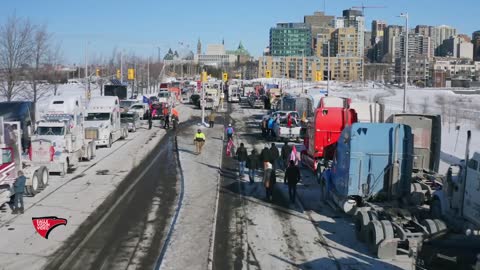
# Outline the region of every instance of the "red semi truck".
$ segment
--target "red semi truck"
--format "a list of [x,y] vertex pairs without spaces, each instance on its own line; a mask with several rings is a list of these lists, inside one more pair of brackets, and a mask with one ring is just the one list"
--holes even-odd
[[357,115],[354,109],[334,107],[328,108],[317,108],[315,111],[314,120],[308,124],[304,144],[306,148],[302,153],[301,159],[303,164],[314,172],[318,181],[321,179],[322,167],[325,167],[328,161],[332,160],[336,146],[338,140],[344,127],[351,125],[353,123],[357,122]]

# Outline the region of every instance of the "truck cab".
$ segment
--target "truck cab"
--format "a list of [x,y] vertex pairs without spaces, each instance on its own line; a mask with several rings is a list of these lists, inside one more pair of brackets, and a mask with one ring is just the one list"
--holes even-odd
[[86,138],[89,139],[94,140],[97,146],[105,146],[110,147],[116,141],[120,139],[128,137],[128,131],[121,125],[119,101],[118,97],[110,97],[104,96],[102,97],[93,97],[88,104],[85,117],[85,130]]

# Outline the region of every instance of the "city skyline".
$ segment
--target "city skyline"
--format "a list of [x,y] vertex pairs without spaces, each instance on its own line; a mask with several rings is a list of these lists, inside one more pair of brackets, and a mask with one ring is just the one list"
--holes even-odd
[[[311,1],[297,1],[294,6],[288,0],[254,2],[248,0],[230,7],[221,0],[213,0],[199,4],[193,1],[183,1],[182,9],[178,9],[179,3],[160,3],[149,1],[124,2],[120,5],[114,1],[104,1],[100,3],[90,0],[82,2],[82,6],[72,6],[69,2],[59,1],[44,3],[29,0],[21,2],[5,2],[0,14],[3,19],[1,23],[14,14],[21,18],[27,18],[34,23],[45,23],[56,40],[61,42],[66,62],[80,64],[84,62],[84,47],[88,40],[91,57],[109,57],[115,48],[141,56],[157,57],[159,46],[163,57],[169,48],[196,52],[196,45],[199,38],[204,46],[208,44],[220,43],[225,40],[226,49],[235,49],[241,40],[246,48],[257,58],[268,44],[268,35],[270,28],[281,22],[303,22],[303,16],[312,14],[316,11],[323,11],[323,0],[314,5]],[[388,6],[383,9],[366,9],[366,30],[370,31],[371,20],[383,20],[389,25],[404,25],[404,19],[395,17],[402,12],[408,12],[410,16],[410,25],[412,29],[417,25],[447,25],[457,28],[459,33],[470,35],[475,31],[480,29],[474,22],[476,8],[465,8],[479,4],[473,0],[458,0],[454,6],[439,7],[452,2],[427,0],[413,3],[394,3],[384,0],[364,1],[364,6]],[[326,15],[341,16],[342,10],[362,5],[362,1],[353,1],[331,2],[326,0]],[[461,20],[456,19],[461,15]]]

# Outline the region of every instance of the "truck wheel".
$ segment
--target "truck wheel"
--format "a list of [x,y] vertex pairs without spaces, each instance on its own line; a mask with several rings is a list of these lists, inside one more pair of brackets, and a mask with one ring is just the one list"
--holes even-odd
[[61,173],[60,171],[60,176],[64,177],[68,172],[68,163],[66,160],[63,164],[63,167]]
[[30,185],[26,186],[26,194],[33,197],[34,196],[38,193],[39,183],[39,178],[37,172],[35,172],[32,177],[32,185]]
[[355,216],[354,222],[355,224],[355,230],[357,238],[358,239],[362,242],[364,242],[367,240],[367,236],[368,232],[367,227],[370,221],[371,221],[367,211],[365,210],[359,210]]
[[49,173],[47,168],[42,168],[41,173],[43,186],[46,187],[48,185],[49,181]]
[[385,239],[382,224],[380,221],[376,220],[372,220],[368,225],[367,243],[369,247],[370,251],[376,255],[378,254],[378,248],[381,241]]
[[426,228],[427,232],[431,235],[436,233],[438,230],[437,231],[437,226],[434,220],[428,219],[424,219],[426,220],[421,221],[421,225],[422,225]]

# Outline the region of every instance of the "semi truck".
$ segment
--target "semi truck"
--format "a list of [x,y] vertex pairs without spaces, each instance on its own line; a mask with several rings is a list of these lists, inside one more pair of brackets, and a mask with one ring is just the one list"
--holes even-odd
[[379,103],[359,102],[351,102],[349,106],[349,108],[353,109],[357,112],[358,122],[383,123],[385,121],[384,116],[385,107],[384,104]]
[[302,151],[301,156],[302,164],[311,169],[314,173],[316,175],[317,181],[320,181],[323,169],[332,158],[336,148],[336,144],[342,131],[345,127],[357,122],[357,116],[355,110],[341,107],[333,107],[329,108],[319,108],[315,110],[313,121],[309,121],[306,128],[306,135],[304,139],[304,143],[306,150]]
[[414,195],[417,191],[413,188],[411,179],[414,150],[412,129],[407,125],[395,123],[355,123],[350,127],[346,127],[342,133],[337,145],[337,149],[333,163],[322,175],[322,193],[324,197],[344,212],[354,215],[355,230],[359,239],[366,242],[372,252],[382,259],[392,259],[399,253],[409,254],[412,250],[416,250],[423,240],[430,235],[429,226],[442,227],[446,226],[439,220],[432,221],[422,219],[425,208],[419,205]]
[[127,99],[127,86],[125,85],[105,85],[104,88],[104,96],[115,96],[119,98],[121,100]]
[[0,168],[0,205],[1,205],[9,201],[11,196],[14,195],[13,186],[20,170],[23,172],[27,180],[25,187],[25,195],[30,196],[34,196],[48,185],[49,179],[48,169],[44,166],[35,166],[29,163],[23,150],[21,140],[22,126],[19,121],[11,122],[4,121],[3,117],[0,117],[0,146],[2,154],[2,158]]
[[128,131],[125,127],[121,125],[119,101],[118,97],[103,96],[101,97],[93,97],[88,104],[85,116],[85,139],[95,141],[95,146],[105,146],[109,148],[116,141],[120,139],[124,139],[128,137]]
[[68,173],[68,169],[75,166],[82,160],[91,160],[95,155],[95,141],[85,139],[84,120],[85,108],[81,97],[54,97],[49,102],[47,111],[37,123],[35,133],[31,139],[31,145],[29,151],[29,156],[31,163],[38,166],[42,165],[47,167],[50,172],[58,172],[62,176]]

